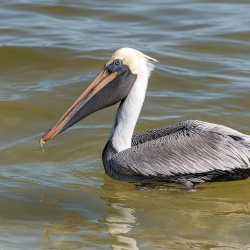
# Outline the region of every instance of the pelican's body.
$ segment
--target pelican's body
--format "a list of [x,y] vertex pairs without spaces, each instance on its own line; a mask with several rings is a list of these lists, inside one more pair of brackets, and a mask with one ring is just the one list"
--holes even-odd
[[207,181],[226,181],[244,179],[250,176],[250,136],[224,126],[195,120],[190,120],[177,124],[143,132],[132,135],[144,101],[149,76],[154,67],[156,60],[136,50],[128,48],[123,48],[116,51],[111,57],[102,70],[87,89],[53,127],[42,137],[41,142],[46,141],[65,130],[83,118],[98,110],[112,105],[116,103],[121,102],[115,116],[113,126],[102,156],[105,172],[114,179],[131,182],[152,183],[174,183],[183,184],[191,188],[196,184]]

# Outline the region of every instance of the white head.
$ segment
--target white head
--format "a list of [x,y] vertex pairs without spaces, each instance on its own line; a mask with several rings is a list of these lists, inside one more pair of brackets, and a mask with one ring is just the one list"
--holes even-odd
[[106,64],[106,66],[107,66],[112,63],[117,59],[119,59],[123,61],[123,64],[127,65],[131,71],[132,73],[137,75],[141,73],[141,69],[144,64],[146,64],[147,67],[149,72],[153,71],[155,65],[158,61],[155,59],[148,56],[137,50],[130,48],[124,47],[126,48],[121,48],[116,51],[115,52],[110,58]]

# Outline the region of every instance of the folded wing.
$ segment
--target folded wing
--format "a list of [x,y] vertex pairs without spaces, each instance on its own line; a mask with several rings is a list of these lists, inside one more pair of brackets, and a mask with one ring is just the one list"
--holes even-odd
[[204,180],[209,180],[211,172],[215,171],[220,174],[240,169],[250,169],[250,137],[224,126],[215,124],[189,120],[176,125],[161,128],[136,134],[132,137],[132,147],[116,154],[111,158],[110,163],[113,170],[128,179],[142,181],[148,179],[157,181],[157,180],[169,182],[183,182],[179,179],[194,179],[194,176],[199,176],[200,182],[202,182],[202,175]]

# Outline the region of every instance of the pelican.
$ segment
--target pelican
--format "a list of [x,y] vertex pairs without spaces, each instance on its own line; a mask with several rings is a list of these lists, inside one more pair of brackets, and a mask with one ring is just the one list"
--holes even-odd
[[239,180],[248,178],[250,174],[250,137],[226,126],[195,120],[188,120],[177,124],[154,129],[133,134],[145,97],[149,77],[154,68],[157,60],[131,48],[120,48],[113,54],[90,85],[67,111],[43,136],[40,140],[41,146],[47,141],[70,127],[82,119],[99,110],[121,102],[115,116],[111,132],[102,155],[102,159],[106,174],[116,180],[139,183],[154,183],[158,184],[169,183],[181,184],[191,189],[197,184],[205,182],[219,182]]

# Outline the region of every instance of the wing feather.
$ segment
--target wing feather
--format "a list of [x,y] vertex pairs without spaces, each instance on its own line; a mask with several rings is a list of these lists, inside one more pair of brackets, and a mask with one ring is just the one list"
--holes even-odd
[[122,175],[137,175],[147,177],[172,177],[178,175],[192,175],[206,173],[213,171],[223,172],[224,171],[232,171],[235,169],[245,169],[250,167],[249,159],[250,159],[250,137],[239,132],[221,125],[190,120],[176,125],[143,132],[134,135],[132,139],[132,147],[116,154],[111,158],[110,162],[112,169]]

